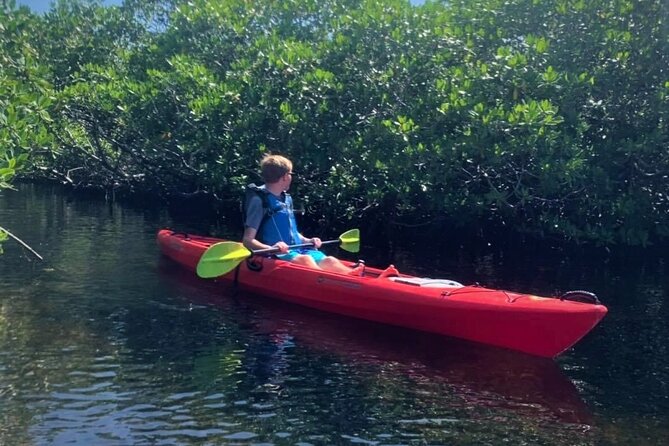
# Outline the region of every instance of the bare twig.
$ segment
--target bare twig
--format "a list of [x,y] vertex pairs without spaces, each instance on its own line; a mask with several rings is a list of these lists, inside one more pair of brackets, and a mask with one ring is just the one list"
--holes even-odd
[[40,255],[28,245],[19,238],[6,229],[0,226],[0,231],[3,231],[29,251],[36,256],[39,260],[43,260],[43,257]]

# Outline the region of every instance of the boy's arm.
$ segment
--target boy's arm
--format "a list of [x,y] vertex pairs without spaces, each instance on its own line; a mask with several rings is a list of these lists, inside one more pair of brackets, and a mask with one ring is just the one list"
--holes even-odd
[[245,247],[250,250],[266,249],[274,247],[279,249],[279,252],[284,253],[288,252],[288,246],[285,242],[281,241],[277,242],[272,246],[265,244],[261,242],[255,238],[257,234],[257,230],[251,227],[246,227],[244,231],[242,242]]

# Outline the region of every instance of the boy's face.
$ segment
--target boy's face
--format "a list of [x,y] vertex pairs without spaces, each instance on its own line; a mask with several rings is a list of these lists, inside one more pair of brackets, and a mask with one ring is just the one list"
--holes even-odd
[[283,190],[288,190],[292,182],[292,178],[293,174],[292,171],[290,172],[285,173],[281,180],[282,181],[284,182],[284,186]]

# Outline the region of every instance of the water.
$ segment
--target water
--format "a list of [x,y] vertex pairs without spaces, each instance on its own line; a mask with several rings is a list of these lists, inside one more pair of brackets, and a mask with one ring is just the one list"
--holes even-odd
[[516,251],[483,250],[474,254],[456,246],[427,254],[424,248],[405,246],[390,254],[381,252],[367,257],[379,262],[393,261],[402,271],[546,294],[556,289],[584,288],[596,291],[609,307],[611,313],[582,342],[555,361],[329,315],[249,295],[233,295],[198,281],[158,255],[154,234],[161,226],[208,228],[199,221],[174,221],[163,211],[131,208],[94,199],[74,198],[56,189],[23,185],[20,191],[0,194],[0,221],[47,259],[39,263],[13,242],[5,242],[0,270],[0,445],[159,445],[216,444],[245,445],[499,445],[661,445],[669,439],[669,337],[666,257],[642,253],[619,256],[572,256],[557,251],[543,252],[529,247]]

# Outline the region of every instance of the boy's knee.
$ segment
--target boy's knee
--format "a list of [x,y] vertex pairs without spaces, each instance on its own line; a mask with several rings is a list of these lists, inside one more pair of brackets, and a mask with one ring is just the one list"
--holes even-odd
[[323,258],[319,264],[322,265],[333,265],[339,263],[339,260],[336,258],[331,256],[327,256]]
[[297,255],[293,260],[293,262],[303,265],[307,266],[316,267],[317,265],[313,258],[311,256],[307,255]]

